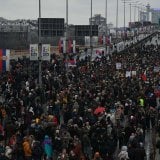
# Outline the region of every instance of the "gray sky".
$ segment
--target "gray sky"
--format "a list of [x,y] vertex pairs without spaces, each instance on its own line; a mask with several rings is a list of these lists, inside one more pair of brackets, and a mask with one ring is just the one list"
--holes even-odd
[[[9,19],[37,19],[38,15],[38,4],[39,0],[0,0],[1,3],[0,8],[0,17],[3,17]],[[89,23],[90,11],[90,4],[91,0],[68,0],[69,2],[69,24],[87,24]],[[41,0],[42,6],[42,17],[45,18],[49,17],[50,18],[65,18],[66,10],[65,6],[66,4],[66,0]],[[111,23],[115,24],[116,16],[116,1],[118,0],[108,0],[108,22],[113,22]],[[107,0],[93,0],[93,15],[96,14],[100,14],[105,17],[105,1]],[[145,5],[150,1],[150,4],[152,8],[160,8],[160,0],[136,0],[132,0],[132,2],[137,1],[141,2],[144,6]],[[124,18],[123,5],[122,0],[119,0],[119,26],[123,26],[123,16]],[[130,12],[129,11],[129,6],[130,5],[126,4],[126,24],[128,24]],[[134,10],[132,7],[132,21],[134,18]]]

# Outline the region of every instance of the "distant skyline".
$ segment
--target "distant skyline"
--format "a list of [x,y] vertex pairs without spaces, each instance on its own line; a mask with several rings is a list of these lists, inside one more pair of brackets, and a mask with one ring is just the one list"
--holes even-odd
[[[0,8],[0,17],[3,17],[10,20],[21,19],[37,19],[39,15],[38,9],[39,5],[39,0],[0,0],[1,3]],[[69,4],[69,16],[68,20],[69,24],[89,24],[90,12],[90,8],[91,0],[68,0]],[[42,9],[41,7],[42,14],[42,18],[65,18],[66,16],[66,0],[41,0]],[[112,22],[115,27],[116,17],[116,6],[117,0],[108,0],[108,23]],[[93,16],[96,14],[101,14],[104,18],[105,16],[105,1],[107,0],[92,0],[93,4]],[[151,6],[151,8],[160,8],[160,1],[158,0],[146,0],[131,0],[131,3],[137,1],[142,4],[146,6],[149,3]],[[124,11],[123,4],[122,0],[119,0],[119,27],[122,27],[124,23]],[[126,25],[127,27],[130,17],[130,11],[129,2],[127,2],[126,7]],[[134,8],[132,8],[132,22],[134,19]],[[138,11],[136,16],[138,21]],[[128,1],[130,0],[125,0]]]

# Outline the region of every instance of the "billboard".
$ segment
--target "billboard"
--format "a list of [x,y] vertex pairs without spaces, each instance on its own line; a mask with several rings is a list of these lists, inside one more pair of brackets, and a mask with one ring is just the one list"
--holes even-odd
[[[75,25],[75,36],[79,37],[77,36],[84,36],[82,37],[86,36],[90,36],[91,34],[91,26],[89,25]],[[92,25],[92,36],[98,36],[98,25]]]
[[[64,36],[64,18],[40,18],[42,19],[38,19],[38,27],[39,27],[39,23],[40,21],[40,25],[41,35],[43,37],[51,37],[58,36],[56,37]],[[37,29],[39,30],[39,28]]]

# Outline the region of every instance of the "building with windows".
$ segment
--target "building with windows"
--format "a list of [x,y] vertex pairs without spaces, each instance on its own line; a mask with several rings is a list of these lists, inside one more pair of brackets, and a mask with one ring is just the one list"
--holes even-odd
[[143,22],[149,22],[149,21],[153,24],[160,24],[160,8],[151,8],[151,7],[148,3],[145,10],[146,11],[140,11],[140,21]]
[[91,18],[89,18],[89,24],[92,25],[90,24],[95,25],[106,25],[106,19],[105,18],[100,15],[102,14],[96,14]]
[[151,19],[152,23],[157,24],[159,24],[160,22],[160,8],[151,8]]

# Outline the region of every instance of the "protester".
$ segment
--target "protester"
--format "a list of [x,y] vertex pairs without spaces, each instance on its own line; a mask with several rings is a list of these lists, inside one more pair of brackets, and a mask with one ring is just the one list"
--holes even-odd
[[[76,67],[66,67],[64,57],[60,57],[53,55],[50,62],[42,62],[42,79],[43,89],[38,84],[38,74],[37,70],[38,64],[35,62],[31,62],[27,59],[20,59],[11,62],[11,70],[0,75],[2,102],[0,106],[0,158],[6,157],[15,160],[39,160],[45,158],[46,160],[67,159],[79,160],[84,159],[88,160],[107,159],[113,160],[117,156],[122,159],[134,159],[136,153],[136,159],[143,160],[146,154],[144,149],[145,133],[150,131],[150,129],[154,129],[157,124],[156,120],[157,110],[159,106],[159,78],[159,70],[154,70],[159,66],[160,58],[159,59],[160,46],[148,45],[143,44],[142,46],[134,47],[123,53],[114,53],[108,57],[104,54],[91,61],[89,56],[84,59],[77,57]],[[68,55],[69,59],[73,61],[73,55]],[[121,63],[121,68],[116,67],[117,63]],[[117,146],[119,140],[119,148],[117,153]]]

